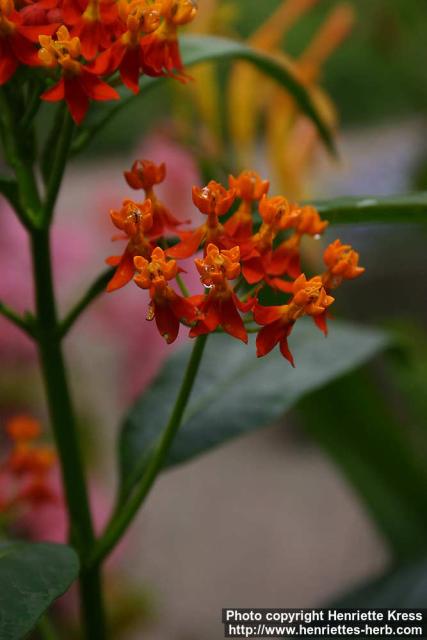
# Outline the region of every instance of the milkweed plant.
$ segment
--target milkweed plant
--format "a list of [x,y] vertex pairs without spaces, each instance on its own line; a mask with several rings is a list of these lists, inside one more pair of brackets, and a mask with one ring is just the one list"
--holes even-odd
[[[279,377],[297,375],[300,348],[293,346],[293,331],[300,324],[311,324],[306,333],[334,334],[333,306],[343,284],[364,274],[357,250],[336,238],[323,249],[323,266],[314,273],[307,269],[300,253],[306,236],[319,240],[331,221],[339,220],[340,207],[293,202],[284,195],[272,193],[268,178],[249,168],[235,171],[224,185],[214,179],[192,188],[193,211],[188,212],[189,221],[183,222],[158,198],[157,187],[168,179],[166,165],[143,158],[130,158],[123,179],[135,193],[133,200],[117,197],[105,215],[110,217],[116,255],[105,256],[108,268],[100,264],[100,273],[64,318],[58,312],[52,265],[51,235],[58,195],[68,163],[141,91],[141,119],[144,115],[144,88],[167,79],[187,85],[194,81],[186,66],[209,59],[238,58],[251,63],[286,89],[298,109],[312,120],[322,139],[332,147],[331,133],[313,103],[310,88],[292,67],[271,55],[225,38],[181,36],[180,30],[198,17],[194,0],[0,0],[0,130],[6,172],[0,178],[0,191],[27,232],[31,250],[35,309],[22,315],[2,302],[0,313],[32,338],[37,348],[55,444],[44,444],[40,422],[28,415],[14,415],[5,426],[9,445],[1,467],[0,513],[6,529],[19,509],[56,500],[48,480],[52,466],[59,466],[69,523],[69,545],[36,545],[9,538],[0,551],[0,567],[10,576],[12,605],[1,607],[11,638],[22,637],[34,627],[55,598],[63,593],[77,577],[79,584],[82,635],[89,640],[103,640],[108,634],[101,576],[103,564],[128,529],[162,469],[181,426],[204,355],[207,339],[220,350],[236,341],[256,360],[268,361],[275,353],[280,359]],[[156,425],[155,440],[142,454],[131,481],[122,488],[104,531],[95,536],[86,476],[62,343],[71,327],[99,294],[115,297],[117,289],[127,286],[142,300],[140,323],[151,321],[169,346],[180,336],[192,345],[165,423]],[[25,565],[34,579],[32,601],[20,604],[19,587]],[[39,141],[38,121],[45,102],[57,104],[54,116]],[[190,270],[197,274],[198,291],[188,291],[183,274]],[[328,340],[322,341],[323,360],[328,358]],[[349,214],[352,222],[359,216],[356,205]],[[364,208],[375,218],[375,202]],[[342,205],[343,220],[350,209],[350,205]],[[221,393],[215,397],[216,406],[221,406]]]

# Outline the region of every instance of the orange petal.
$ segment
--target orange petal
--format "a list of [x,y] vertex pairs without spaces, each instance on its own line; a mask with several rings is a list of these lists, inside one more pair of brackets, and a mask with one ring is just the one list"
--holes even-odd
[[221,325],[225,331],[234,337],[241,340],[246,343],[248,342],[248,336],[241,317],[237,310],[235,303],[232,296],[221,301],[220,310]]
[[182,241],[170,248],[165,252],[169,257],[181,259],[187,258],[195,254],[198,250],[202,242],[205,232],[205,227],[203,226],[191,232],[184,232],[180,234]]
[[118,265],[114,275],[110,281],[107,286],[107,292],[111,292],[116,290],[124,286],[131,281],[134,275],[135,271],[134,263],[132,254],[126,250],[121,259]]

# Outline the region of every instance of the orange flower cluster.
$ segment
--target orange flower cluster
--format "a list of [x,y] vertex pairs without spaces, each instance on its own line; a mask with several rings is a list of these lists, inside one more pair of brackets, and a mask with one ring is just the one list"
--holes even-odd
[[51,102],[65,100],[76,123],[80,124],[86,114],[90,100],[101,101],[120,99],[117,91],[101,78],[118,72],[124,85],[135,93],[139,92],[139,79],[142,74],[150,76],[170,76],[185,81],[186,76],[180,54],[177,34],[179,27],[193,20],[197,10],[194,0],[24,0],[0,0],[0,85],[7,83],[20,65],[45,67],[48,72],[45,79],[48,88],[42,93],[41,98]]
[[7,458],[0,467],[0,482],[2,489],[0,496],[0,513],[7,513],[15,509],[26,505],[37,506],[58,500],[52,489],[50,481],[50,472],[56,463],[56,454],[50,446],[37,442],[41,434],[41,429],[38,421],[26,415],[19,415],[9,420],[6,426],[6,432],[12,442],[12,446]]
[[[108,258],[107,263],[117,268],[106,290],[113,291],[133,280],[141,288],[149,291],[150,301],[147,320],[155,319],[160,334],[170,343],[176,339],[181,323],[189,328],[189,336],[193,337],[221,330],[244,342],[248,342],[248,330],[257,333],[257,356],[264,356],[278,344],[284,357],[294,366],[294,361],[288,346],[288,338],[297,320],[303,316],[310,316],[326,335],[328,310],[334,301],[331,292],[345,280],[356,278],[365,271],[358,263],[358,253],[337,239],[324,252],[325,271],[309,278],[301,271],[301,241],[304,236],[320,237],[328,225],[314,207],[290,203],[284,196],[268,196],[269,183],[252,171],[245,171],[237,177],[230,176],[228,188],[212,180],[203,188],[193,187],[193,202],[205,220],[194,229],[177,231],[179,223],[154,193],[154,186],[165,180],[166,172],[164,164],[158,166],[146,160],[136,161],[124,175],[129,187],[146,192],[143,202],[124,200],[121,210],[111,210],[112,223],[122,232],[127,244],[122,255]],[[188,296],[180,280],[180,270],[177,261],[196,255],[194,263],[205,291],[202,295]],[[285,303],[273,306],[262,305],[264,290],[273,290],[280,298],[289,297]],[[179,238],[174,245],[166,237],[168,230]],[[180,295],[172,285],[176,280],[184,295]]]

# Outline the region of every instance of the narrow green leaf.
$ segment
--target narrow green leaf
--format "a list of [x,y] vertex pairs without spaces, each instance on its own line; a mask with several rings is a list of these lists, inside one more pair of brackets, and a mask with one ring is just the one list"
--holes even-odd
[[420,223],[427,223],[427,192],[420,192],[403,195],[397,195],[384,197],[368,196],[337,198],[330,200],[320,200],[314,203],[324,217],[334,224],[351,224],[384,223],[388,224],[395,223],[405,223],[409,224]]
[[[198,377],[180,430],[170,451],[167,466],[180,463],[244,433],[272,423],[306,394],[325,385],[338,376],[362,364],[387,345],[385,333],[340,322],[333,322],[328,340],[309,322],[300,321],[289,341],[296,360],[296,369],[292,369],[277,349],[263,359],[256,359],[253,342],[247,346],[227,336],[215,335],[210,337]],[[146,457],[159,436],[170,414],[189,354],[188,346],[171,356],[155,381],[130,411],[123,428],[120,443],[120,458],[122,483],[125,493],[138,480]]]
[[393,414],[377,382],[368,371],[358,371],[333,382],[325,388],[305,398],[299,406],[299,417],[308,432],[333,459],[365,503],[372,517],[390,545],[396,559],[407,560],[427,550],[427,473],[412,449],[410,434]]
[[[294,68],[291,63],[286,63],[268,54],[254,49],[243,43],[226,38],[211,36],[183,35],[180,39],[181,54],[185,66],[189,67],[203,62],[236,59],[245,60],[254,65],[262,72],[276,81],[289,91],[303,112],[314,122],[322,139],[329,150],[334,152],[334,146],[332,134],[328,126],[324,121],[314,105],[308,92],[298,79]],[[100,118],[92,125],[88,127],[82,127],[80,134],[75,141],[73,152],[76,153],[83,149],[104,126],[111,121],[114,116],[127,106],[130,100],[134,100],[135,96],[130,96],[121,89],[122,100],[116,105],[102,109],[105,115]],[[141,84],[141,95],[144,96],[149,89],[158,85],[164,79],[143,77]]]
[[76,578],[79,571],[79,562],[76,554],[71,548],[64,545],[46,543],[34,544],[17,542],[0,545],[0,639],[5,640],[19,640],[33,629],[42,615],[55,600],[65,592]]
[[352,592],[347,594],[340,598],[330,606],[345,608],[369,607],[376,608],[426,608],[427,604],[427,557],[410,564],[401,566],[377,579],[368,583]]

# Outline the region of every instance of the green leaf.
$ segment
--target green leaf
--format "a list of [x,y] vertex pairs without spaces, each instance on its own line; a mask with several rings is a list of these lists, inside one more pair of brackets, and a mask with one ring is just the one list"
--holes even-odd
[[335,462],[361,497],[378,527],[390,545],[395,558],[406,561],[427,550],[427,474],[424,461],[420,460],[412,440],[409,425],[402,425],[390,406],[389,400],[370,371],[358,371],[333,382],[325,388],[304,399],[298,408],[300,420],[308,432]]
[[340,598],[330,606],[346,608],[368,607],[377,608],[425,608],[427,604],[427,557],[410,564],[399,567],[377,579],[368,583],[352,592],[347,594]]
[[46,543],[34,544],[17,542],[0,545],[0,639],[5,640],[19,640],[32,630],[42,615],[55,600],[65,592],[76,578],[79,571],[79,562],[76,554],[69,546]]
[[[320,136],[330,151],[334,152],[334,146],[331,132],[314,105],[308,92],[298,79],[292,64],[287,63],[261,51],[254,49],[243,43],[226,38],[211,36],[184,35],[180,37],[180,45],[182,58],[185,66],[189,67],[203,62],[236,59],[244,60],[256,66],[259,70],[275,80],[290,92],[302,111],[313,121],[317,128]],[[117,105],[105,108],[105,115],[89,127],[83,127],[73,147],[73,152],[76,153],[86,146],[101,129],[135,97],[126,93],[127,97],[123,97]],[[163,78],[149,78],[143,77],[141,84],[141,95],[144,96],[147,91],[162,82]],[[124,96],[124,92],[120,89],[120,93]]]
[[[327,339],[309,322],[302,320],[295,328],[290,340],[290,345],[296,359],[296,369],[292,369],[277,349],[265,358],[257,359],[253,343],[246,346],[227,336],[214,335],[209,338],[197,380],[179,432],[169,454],[167,466],[183,462],[239,435],[272,423],[306,394],[325,385],[333,379],[362,364],[387,345],[388,339],[384,333],[340,322],[333,322]],[[131,410],[124,424],[120,442],[120,459],[123,494],[127,492],[140,477],[145,460],[169,418],[189,355],[189,345],[171,356],[154,382]]]
[[226,38],[214,36],[206,36],[188,35],[180,38],[180,44],[184,65],[189,66],[202,62],[235,59],[244,60],[256,66],[259,70],[279,83],[292,95],[302,111],[312,120],[325,144],[330,150],[335,151],[331,132],[314,105],[307,90],[297,77],[296,69],[290,61],[286,63],[281,59],[249,46],[243,43]]
[[405,223],[409,224],[420,223],[427,223],[427,192],[421,192],[402,195],[386,196],[388,197],[365,196],[337,198],[330,200],[320,200],[314,203],[322,215],[332,224],[377,223]]

